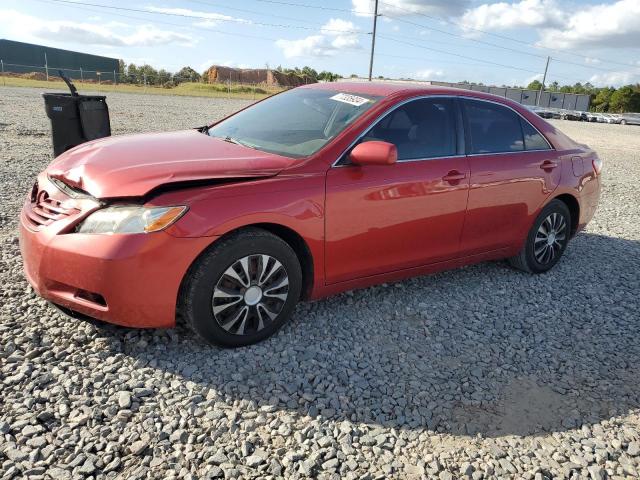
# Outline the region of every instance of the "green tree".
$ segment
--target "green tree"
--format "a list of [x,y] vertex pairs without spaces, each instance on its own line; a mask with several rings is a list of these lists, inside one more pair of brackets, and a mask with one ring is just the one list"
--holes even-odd
[[318,72],[314,69],[308,66],[304,66],[300,72],[299,73],[303,75],[305,75],[316,80],[318,79]]
[[610,111],[619,112],[635,112],[640,111],[640,91],[639,91],[631,85],[627,85],[619,88],[614,92],[612,93],[609,105]]
[[538,80],[534,80],[528,84],[527,89],[532,90],[540,90],[540,89],[542,86],[541,82]]
[[158,84],[158,71],[150,65],[146,64],[138,68],[138,73],[139,83],[147,82],[145,83],[149,85],[154,85]]
[[197,82],[201,80],[201,75],[192,68],[188,66],[185,66],[173,75],[173,81],[177,84],[183,82]]
[[329,82],[333,82],[340,78],[340,75],[327,71],[323,71],[318,74],[317,79],[318,80],[320,80]]
[[609,106],[611,99],[612,94],[614,93],[615,89],[610,87],[606,87],[601,89],[600,89],[593,99],[592,104],[595,111],[605,112],[609,110]]
[[137,83],[141,83],[138,67],[134,64],[132,63],[127,66],[127,71],[126,82],[135,84]]

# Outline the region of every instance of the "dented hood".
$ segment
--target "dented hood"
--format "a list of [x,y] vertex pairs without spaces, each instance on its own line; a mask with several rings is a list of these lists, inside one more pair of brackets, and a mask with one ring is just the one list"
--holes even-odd
[[177,182],[239,178],[253,178],[273,176],[294,163],[295,159],[259,151],[224,141],[193,130],[109,137],[78,146],[55,159],[46,170],[50,177],[59,179],[71,186],[81,189],[98,198],[131,197],[142,196],[159,186]]

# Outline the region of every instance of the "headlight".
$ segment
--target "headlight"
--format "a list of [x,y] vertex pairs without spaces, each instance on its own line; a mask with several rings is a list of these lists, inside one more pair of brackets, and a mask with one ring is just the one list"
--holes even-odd
[[76,232],[88,234],[141,233],[147,233],[156,232],[165,229],[179,219],[187,210],[186,206],[156,207],[130,206],[113,206],[97,210],[88,217],[77,227]]

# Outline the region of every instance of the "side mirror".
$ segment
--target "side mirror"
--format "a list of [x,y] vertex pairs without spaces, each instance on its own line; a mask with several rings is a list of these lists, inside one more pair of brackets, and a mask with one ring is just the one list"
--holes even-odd
[[395,145],[387,142],[379,141],[369,141],[359,144],[352,150],[349,156],[349,160],[356,165],[390,165],[396,163],[397,159],[397,149]]

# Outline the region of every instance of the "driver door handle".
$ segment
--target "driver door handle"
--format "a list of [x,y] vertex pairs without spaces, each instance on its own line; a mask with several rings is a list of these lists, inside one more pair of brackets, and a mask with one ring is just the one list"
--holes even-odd
[[552,170],[558,167],[558,163],[549,160],[545,160],[540,166],[541,169],[546,170]]
[[448,173],[448,174],[441,178],[445,181],[451,183],[455,183],[460,181],[466,178],[466,174],[458,171],[457,170],[453,170]]

